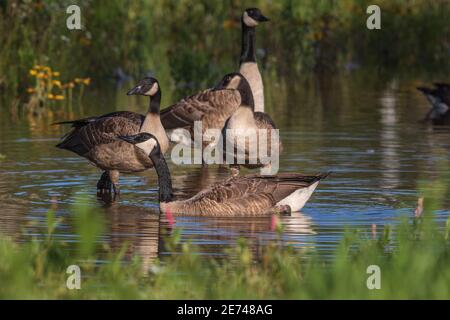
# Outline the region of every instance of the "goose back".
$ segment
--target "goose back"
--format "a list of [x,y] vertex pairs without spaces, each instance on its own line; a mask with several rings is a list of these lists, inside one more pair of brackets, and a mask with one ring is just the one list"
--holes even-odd
[[221,182],[212,185],[191,198],[183,201],[176,201],[168,203],[161,203],[160,205],[163,212],[169,211],[176,214],[202,215],[260,215],[271,214],[274,207],[285,199],[299,190],[313,186],[315,188],[317,182],[326,177],[328,174],[309,175],[305,175],[293,173],[283,173],[275,176],[267,176],[251,175],[231,177]]
[[86,158],[95,165],[104,170],[108,170],[113,168],[122,172],[135,172],[142,171],[153,166],[152,162],[144,152],[140,149],[123,141],[117,139],[117,136],[137,134],[140,130],[142,124],[144,120],[144,116],[131,112],[117,112],[95,118],[94,117],[78,120],[73,123],[73,128],[56,147],[68,150]]
[[[183,99],[177,103],[164,109],[161,113],[161,121],[164,128],[169,131],[169,137],[171,131],[175,129],[182,128],[187,129],[190,133],[191,139],[194,140],[194,121],[202,121],[202,134],[209,129],[215,129],[222,130],[226,120],[236,111],[240,104],[240,94],[234,90],[214,90],[208,89]],[[203,143],[208,145],[208,140]]]

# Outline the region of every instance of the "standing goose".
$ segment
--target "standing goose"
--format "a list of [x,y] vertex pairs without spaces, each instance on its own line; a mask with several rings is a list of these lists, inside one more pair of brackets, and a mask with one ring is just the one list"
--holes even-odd
[[[238,175],[240,165],[251,169],[263,167],[270,167],[270,164],[263,164],[260,160],[260,153],[259,144],[263,142],[258,139],[257,144],[258,158],[255,164],[251,164],[249,155],[250,147],[249,143],[245,143],[245,164],[238,163],[237,154],[238,150],[235,146],[232,150],[228,150],[227,145],[237,146],[237,139],[256,133],[258,135],[261,129],[267,132],[266,148],[268,156],[272,156],[273,151],[275,156],[282,152],[282,143],[276,131],[276,125],[269,115],[263,112],[255,112],[255,107],[252,92],[249,84],[245,77],[239,73],[232,73],[225,76],[217,86],[215,90],[223,90],[225,89],[238,91],[241,97],[241,103],[239,107],[226,122],[222,131],[223,147],[226,152],[224,155],[232,153],[233,163],[227,162],[232,170],[233,175]],[[277,135],[273,137],[275,144],[272,143],[272,135]]]
[[416,88],[423,93],[427,98],[432,106],[432,107],[423,120],[423,122],[430,121],[434,124],[438,125],[441,124],[450,124],[450,84],[442,83],[435,83],[435,88],[420,87]]
[[[202,135],[209,129],[222,129],[226,121],[234,112],[238,107],[240,103],[240,96],[234,91],[220,91],[207,89],[196,94],[183,99],[179,102],[164,109],[161,113],[161,121],[164,127],[167,131],[171,141],[176,142],[182,142],[186,144],[190,144],[194,136],[194,121],[202,121]],[[240,61],[240,71],[247,79],[250,83],[251,88],[256,100],[256,111],[264,112],[264,105],[263,82],[256,61],[255,27],[261,22],[270,20],[262,15],[261,11],[257,8],[250,8],[245,10],[241,18],[242,30],[242,41]],[[189,129],[190,139],[183,135],[179,128]],[[204,147],[210,142],[207,136],[202,146]]]
[[321,179],[325,178],[329,174],[321,174],[309,176],[293,173],[285,173],[272,176],[264,176],[252,175],[233,177],[212,185],[199,192],[194,196],[186,200],[174,201],[170,172],[162,152],[157,138],[151,134],[145,133],[129,136],[122,136],[121,139],[130,143],[143,150],[149,157],[153,163],[158,176],[160,209],[164,213],[169,212],[175,214],[204,215],[263,215],[277,213],[288,213],[300,210],[309,199]]
[[166,133],[161,123],[159,113],[160,109],[161,91],[157,80],[148,76],[142,80],[132,89],[128,91],[127,95],[142,95],[150,97],[149,109],[145,117],[137,113],[125,111],[114,112],[100,116],[70,121],[60,122],[56,124],[72,124],[73,130],[66,135],[56,147],[71,151],[87,159],[97,167],[104,171],[97,185],[97,191],[102,192],[110,192],[112,187],[115,194],[119,194],[119,172],[126,173],[143,171],[153,166],[152,162],[142,150],[116,138],[122,135],[132,135],[141,132],[151,133],[158,138],[161,144],[162,153],[168,149],[169,143]]
[[[164,109],[161,113],[161,121],[164,127],[167,131],[167,134],[172,142],[190,145],[194,138],[195,121],[201,121],[201,125],[202,132],[198,132],[203,136],[208,129],[216,129],[221,130],[225,122],[234,112],[240,106],[240,96],[238,92],[229,90],[214,90],[208,89],[183,99],[177,103]],[[208,137],[204,137],[202,147],[206,147],[210,142]],[[183,131],[178,129],[186,129],[189,133],[190,137],[184,136]]]
[[262,78],[257,64],[256,55],[256,27],[261,22],[269,21],[269,19],[263,15],[259,8],[249,8],[244,11],[241,20],[242,31],[240,65],[239,72],[246,78],[250,85],[253,94],[255,106],[255,111],[260,112],[264,112],[264,90]]

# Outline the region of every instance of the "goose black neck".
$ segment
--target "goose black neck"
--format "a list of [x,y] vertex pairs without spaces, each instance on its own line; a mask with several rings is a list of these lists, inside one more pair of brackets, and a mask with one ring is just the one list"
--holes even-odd
[[246,79],[242,79],[240,84],[238,88],[241,98],[241,106],[245,106],[250,107],[253,111],[254,109],[254,100],[252,92],[249,84],[247,80]]
[[162,154],[156,155],[151,154],[150,157],[154,164],[154,166],[158,176],[159,192],[159,202],[170,202],[174,199],[171,178],[170,171],[163,155]]
[[155,114],[159,114],[160,112],[161,93],[161,92],[158,88],[158,90],[155,94],[155,95],[150,98],[149,112]]
[[256,32],[255,27],[250,27],[245,24],[243,20],[241,20],[242,30],[242,40],[241,51],[240,64],[247,62],[256,62]]

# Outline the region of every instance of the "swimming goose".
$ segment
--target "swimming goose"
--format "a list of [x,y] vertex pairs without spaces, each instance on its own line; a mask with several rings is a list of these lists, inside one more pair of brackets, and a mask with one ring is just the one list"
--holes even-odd
[[[226,120],[231,116],[240,104],[240,97],[235,91],[220,91],[207,89],[185,98],[179,102],[162,110],[161,115],[161,121],[169,137],[172,142],[181,142],[189,145],[194,138],[194,121],[202,121],[202,135],[209,129],[222,129]],[[256,111],[264,112],[264,99],[262,79],[256,61],[255,28],[259,23],[270,20],[264,16],[258,8],[250,8],[245,10],[241,18],[242,28],[242,41],[240,61],[240,72],[246,77],[249,82],[256,101]],[[182,128],[189,130],[190,138],[183,135],[183,131],[176,130]],[[205,137],[203,148],[209,143],[210,137]]]
[[436,125],[443,124],[450,124],[450,84],[442,83],[434,83],[435,88],[420,87],[416,88],[423,93],[429,101],[431,103],[432,107],[426,115],[422,121],[424,122],[429,121]]
[[[268,157],[279,155],[282,150],[282,144],[277,131],[275,131],[276,125],[269,115],[263,112],[255,112],[253,95],[249,84],[245,77],[239,73],[232,73],[225,76],[217,86],[215,90],[223,90],[225,89],[238,91],[241,97],[241,102],[239,107],[226,122],[222,131],[224,156],[226,159],[228,153],[233,159],[231,164],[228,158],[226,161],[230,166],[233,175],[238,175],[240,165],[251,169],[256,168],[265,167],[270,168],[270,164],[264,164],[261,162],[259,145],[264,141],[259,141],[259,133],[264,130],[267,134],[266,147]],[[258,140],[254,141],[257,147],[258,156],[255,163],[251,163],[249,154],[250,150],[250,141],[245,143],[245,150],[241,150],[245,153],[245,164],[238,164],[238,139],[251,136],[253,134],[258,135]],[[237,146],[230,151],[228,145],[233,146]]]
[[175,201],[174,198],[170,173],[157,138],[153,134],[143,133],[129,136],[123,136],[119,138],[141,149],[147,154],[153,163],[158,176],[160,209],[164,213],[196,215],[263,215],[277,213],[288,213],[301,210],[321,180],[329,174],[321,174],[308,176],[295,173],[284,173],[272,176],[249,175],[245,176],[231,177],[202,190],[189,199]]
[[119,136],[136,134],[140,132],[149,132],[156,136],[160,142],[162,153],[168,149],[169,141],[160,120],[159,112],[160,108],[161,90],[158,82],[155,78],[147,77],[142,80],[132,89],[128,91],[127,95],[142,95],[150,97],[149,109],[145,117],[137,113],[125,111],[114,112],[100,116],[56,123],[57,124],[72,124],[73,128],[56,147],[68,150],[88,159],[94,165],[104,171],[97,185],[97,191],[102,192],[110,192],[112,187],[114,194],[119,194],[119,173],[127,173],[143,171],[153,166],[152,162],[142,150],[116,138]]
[[256,27],[261,22],[269,21],[269,19],[263,15],[259,8],[249,8],[244,11],[241,20],[242,35],[241,44],[241,51],[239,72],[246,78],[250,85],[253,94],[255,106],[255,111],[260,112],[264,112],[264,89],[261,75],[257,64],[256,55]]

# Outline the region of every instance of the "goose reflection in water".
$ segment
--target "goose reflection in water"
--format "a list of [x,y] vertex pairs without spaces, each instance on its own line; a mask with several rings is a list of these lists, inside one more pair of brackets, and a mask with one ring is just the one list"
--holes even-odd
[[[238,219],[231,217],[175,216],[172,221],[166,215],[161,214],[155,209],[142,207],[122,205],[115,203],[104,207],[108,228],[108,236],[105,240],[111,249],[117,252],[125,247],[125,259],[129,261],[134,257],[139,257],[142,272],[146,273],[159,257],[163,259],[168,253],[164,240],[172,236],[175,228],[181,230],[181,237],[180,244],[189,243],[193,245],[193,250],[202,254],[221,256],[225,247],[233,247],[239,238],[246,239],[250,249],[254,254],[255,259],[258,259],[258,254],[268,241],[280,237],[274,229],[273,217],[242,217]],[[312,236],[316,234],[312,227],[312,219],[308,216],[298,212],[288,216],[282,216],[277,219],[283,226],[282,238],[286,242],[297,242],[303,236]]]

